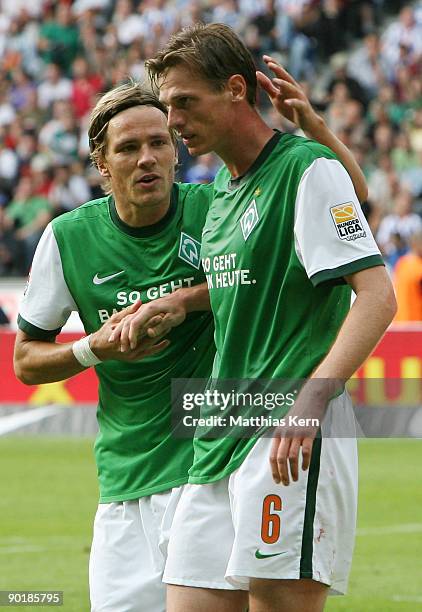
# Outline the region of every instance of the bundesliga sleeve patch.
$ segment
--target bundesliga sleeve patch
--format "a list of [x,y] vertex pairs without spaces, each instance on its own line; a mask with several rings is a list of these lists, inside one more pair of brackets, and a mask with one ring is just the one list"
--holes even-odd
[[336,228],[338,236],[341,240],[353,241],[357,239],[366,237],[366,233],[355,206],[354,202],[348,202],[343,204],[331,207],[330,212]]

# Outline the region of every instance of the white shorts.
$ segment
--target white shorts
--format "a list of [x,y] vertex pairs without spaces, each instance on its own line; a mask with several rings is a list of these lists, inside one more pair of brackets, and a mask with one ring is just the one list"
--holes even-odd
[[99,504],[94,523],[94,532],[89,565],[89,575],[91,608],[92,612],[166,612],[166,588],[162,581],[162,576],[167,554],[167,548],[171,524],[183,487],[179,487],[167,492],[156,494],[131,501]]
[[[300,470],[299,480],[286,487],[273,481],[269,464],[269,456],[272,438],[260,438],[240,467],[225,479],[206,485],[186,485],[176,511],[172,527],[167,561],[163,581],[170,584],[223,589],[249,589],[250,578],[277,579],[291,579],[310,578],[330,586],[333,593],[346,593],[354,545],[357,504],[357,446],[355,438],[318,439],[314,441],[314,449],[310,469],[305,472]],[[345,394],[332,401],[334,420],[347,416],[350,406],[348,398]]]

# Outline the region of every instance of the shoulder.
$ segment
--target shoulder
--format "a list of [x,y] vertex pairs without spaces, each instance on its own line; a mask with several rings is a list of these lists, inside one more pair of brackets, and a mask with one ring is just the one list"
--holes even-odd
[[179,192],[179,197],[184,197],[187,195],[193,196],[198,195],[205,195],[212,194],[213,190],[213,183],[202,184],[202,183],[198,184],[192,183],[175,183],[176,186]]
[[61,231],[65,228],[80,224],[80,222],[93,220],[94,221],[106,214],[108,210],[109,197],[104,197],[94,200],[92,200],[84,204],[73,210],[63,214],[56,218],[52,222],[53,230]]
[[313,140],[299,136],[287,134],[285,134],[281,140],[280,143],[284,155],[288,156],[293,161],[295,161],[300,164],[305,168],[311,165],[316,160],[320,158],[331,160],[337,160],[337,157],[333,151],[327,147]]
[[179,202],[188,203],[193,206],[203,206],[208,207],[212,200],[214,187],[213,183],[205,184],[181,183],[175,183],[175,187],[178,191]]

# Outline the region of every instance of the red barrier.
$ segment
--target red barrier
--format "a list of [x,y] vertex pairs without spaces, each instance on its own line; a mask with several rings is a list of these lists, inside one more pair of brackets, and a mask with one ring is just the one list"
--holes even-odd
[[[0,397],[0,403],[28,403],[36,405],[44,405],[50,403],[70,404],[75,403],[97,403],[97,378],[92,368],[65,381],[45,385],[27,386],[18,381],[14,375],[13,368],[13,348],[15,337],[15,332],[0,331],[0,370],[1,374]],[[403,379],[422,378],[422,326],[392,328],[386,334],[371,356],[356,374],[357,379],[390,378]],[[364,399],[365,393],[364,388],[358,381],[352,382],[352,394],[355,386],[356,394],[360,399]],[[62,333],[59,337],[59,341],[68,342],[79,338],[81,334]]]
[[[35,405],[45,405],[51,403],[67,404],[78,403],[97,403],[97,378],[93,367],[65,381],[43,385],[26,386],[15,378],[13,367],[13,349],[16,332],[10,332],[0,331],[0,370],[1,374],[0,395],[0,403],[29,403]],[[74,333],[63,333],[57,338],[61,343],[69,342],[80,338],[82,334]]]

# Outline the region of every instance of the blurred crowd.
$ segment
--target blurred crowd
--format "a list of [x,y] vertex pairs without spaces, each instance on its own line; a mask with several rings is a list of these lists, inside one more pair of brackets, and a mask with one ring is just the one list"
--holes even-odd
[[[402,300],[408,307],[398,318],[422,320],[422,0],[411,4],[396,0],[85,0],[49,2],[44,0],[0,0],[0,276],[26,275],[37,243],[46,224],[54,217],[102,194],[100,177],[90,163],[87,135],[89,113],[99,94],[129,78],[144,80],[144,60],[154,55],[173,32],[198,21],[228,23],[242,36],[253,54],[258,68],[264,69],[262,55],[270,52],[301,82],[314,106],[324,115],[329,126],[354,153],[367,177],[370,195],[363,208],[398,287],[412,284],[412,296]],[[212,154],[194,160],[181,148],[179,181],[211,182],[220,163]],[[291,132],[296,128],[276,114],[262,92],[259,107],[272,126]]]

